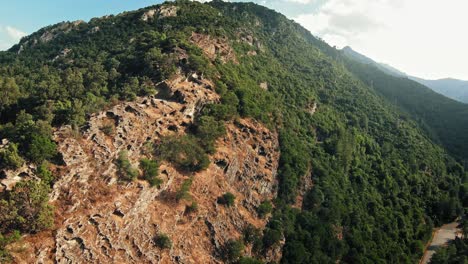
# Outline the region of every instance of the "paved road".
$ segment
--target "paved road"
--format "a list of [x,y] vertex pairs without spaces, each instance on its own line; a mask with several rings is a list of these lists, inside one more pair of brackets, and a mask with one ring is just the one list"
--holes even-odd
[[427,248],[425,252],[423,257],[420,262],[422,264],[428,264],[432,256],[438,248],[444,245],[449,241],[455,239],[456,235],[458,229],[457,228],[458,222],[454,222],[449,224],[444,225],[438,229],[435,233],[433,238],[430,244]]

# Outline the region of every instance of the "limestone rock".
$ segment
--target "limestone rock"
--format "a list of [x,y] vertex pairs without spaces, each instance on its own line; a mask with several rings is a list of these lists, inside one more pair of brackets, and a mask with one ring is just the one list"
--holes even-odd
[[[60,177],[52,189],[51,200],[56,209],[56,225],[53,231],[24,237],[21,243],[25,248],[20,252],[14,252],[15,261],[30,263],[222,263],[220,250],[227,240],[241,237],[243,228],[250,224],[263,229],[267,220],[257,217],[256,208],[262,201],[275,199],[277,191],[276,173],[279,158],[278,135],[254,120],[244,119],[226,124],[227,134],[216,142],[217,152],[210,157],[211,163],[206,170],[192,175],[178,171],[170,164],[163,162],[160,166],[160,178],[164,181],[160,188],[150,186],[146,181],[138,180],[129,183],[119,182],[115,161],[120,151],[126,150],[131,164],[137,168],[147,141],[156,142],[164,135],[185,133],[185,127],[191,123],[196,112],[206,103],[219,101],[219,97],[214,91],[212,82],[197,74],[187,77],[180,75],[163,83],[166,90],[166,96],[137,98],[134,102],[123,102],[105,111],[92,115],[83,134],[78,136],[68,127],[63,127],[55,132],[54,138],[63,157],[64,165],[57,169]],[[174,197],[181,184],[187,177],[194,177],[190,191],[191,201],[176,201]],[[172,241],[172,249],[160,250],[154,243],[154,236],[159,233],[166,233]],[[217,203],[217,198],[229,191],[237,197],[234,207],[226,207]],[[193,201],[199,205],[197,212],[187,212],[186,208]],[[105,133],[103,126],[111,126],[113,131]]]

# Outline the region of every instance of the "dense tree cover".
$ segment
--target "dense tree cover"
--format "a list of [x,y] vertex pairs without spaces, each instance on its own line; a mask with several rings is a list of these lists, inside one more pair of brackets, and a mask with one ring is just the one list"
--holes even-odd
[[[280,145],[279,191],[269,223],[264,231],[249,229],[244,236],[244,244],[252,244],[255,257],[261,258],[266,251],[285,240],[282,263],[415,263],[422,253],[420,245],[428,241],[433,226],[452,220],[467,206],[466,186],[467,176],[463,167],[432,141],[428,129],[405,108],[381,96],[367,81],[358,79],[350,73],[338,52],[280,14],[254,4],[235,4],[216,1],[206,4],[177,0],[177,16],[143,21],[139,18],[146,9],[92,20],[78,25],[60,24],[45,28],[24,39],[8,52],[0,52],[0,94],[4,95],[0,102],[0,137],[9,139],[13,147],[3,154],[11,158],[3,166],[18,166],[23,159],[41,164],[46,160],[54,161],[55,150],[51,135],[51,126],[69,124],[78,129],[86,121],[86,115],[121,100],[133,100],[136,96],[156,93],[155,85],[178,70],[186,74],[196,71],[214,80],[222,102],[206,106],[187,135],[166,137],[156,148],[158,156],[175,164],[179,169],[189,172],[203,170],[209,163],[208,155],[214,151],[214,140],[224,133],[224,122],[240,116],[256,118],[279,133]],[[239,63],[227,62],[217,59],[211,62],[189,40],[192,31],[230,39]],[[303,208],[292,208],[304,177],[311,177],[315,186],[305,194]],[[31,233],[39,228],[32,226],[10,225],[1,232],[5,238],[15,229]],[[125,157],[118,161],[125,177],[133,178]],[[178,197],[184,200],[192,182],[190,178],[182,184]],[[179,49],[188,53],[189,59],[179,61],[176,54]],[[243,36],[252,36],[257,44],[236,41]],[[153,174],[153,165],[142,164],[145,173]],[[41,223],[39,215],[28,213],[33,222]],[[48,43],[40,39],[49,33],[55,36]],[[238,257],[239,261],[249,263],[256,260]],[[268,82],[268,90],[261,89],[259,83]],[[269,211],[269,206],[263,205],[259,212]],[[453,134],[459,141],[467,135]],[[247,51],[256,51],[256,56],[248,56]],[[383,83],[388,77],[376,75]],[[15,200],[7,198],[5,207]],[[44,207],[41,201],[35,207]]]
[[349,59],[343,59],[350,70],[365,83],[370,86],[385,97],[388,101],[399,107],[405,111],[424,128],[434,141],[443,145],[457,158],[463,162],[464,166],[468,166],[468,148],[466,142],[468,142],[468,105],[445,97],[414,81],[407,78],[392,76],[386,74],[374,66],[360,63]]

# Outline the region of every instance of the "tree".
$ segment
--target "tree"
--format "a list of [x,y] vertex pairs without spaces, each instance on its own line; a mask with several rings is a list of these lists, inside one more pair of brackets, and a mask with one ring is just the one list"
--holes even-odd
[[263,201],[259,206],[257,209],[257,211],[258,215],[262,218],[266,216],[270,213],[271,213],[273,209],[272,205],[270,201]]
[[24,160],[19,156],[17,144],[11,143],[9,143],[7,147],[4,149],[0,149],[0,169],[5,169],[3,168],[10,169],[15,169],[19,167],[23,164]]
[[29,145],[28,151],[26,155],[31,161],[37,164],[41,164],[44,160],[49,160],[56,155],[56,144],[48,137],[42,135],[36,134],[31,135],[31,141]]
[[229,262],[236,262],[241,256],[245,247],[241,240],[235,240],[231,239],[229,240],[228,240],[224,247],[224,251],[225,259]]
[[117,166],[119,170],[120,175],[123,180],[130,181],[134,180],[138,175],[138,170],[132,166],[128,158],[128,152],[124,150],[124,151],[119,152],[118,158],[117,161]]
[[27,232],[37,232],[51,227],[53,223],[53,212],[52,208],[48,203],[50,187],[45,183],[41,181],[28,180],[17,183],[11,192],[10,197],[6,200],[0,200],[0,233],[4,233],[14,229]]
[[159,154],[165,159],[175,164],[179,169],[193,172],[197,172],[203,170],[208,167],[209,163],[209,159],[204,150],[199,144],[196,138],[192,136],[171,136],[163,138],[161,143],[158,149]]
[[4,78],[0,77],[0,118],[1,116],[1,112],[7,107],[11,105],[16,103],[17,101],[21,96],[20,90],[14,78],[8,77]]
[[144,158],[140,160],[140,168],[142,169],[144,178],[151,184],[151,186],[159,186],[162,182],[162,180],[158,178],[159,170],[159,164],[156,160],[152,160]]

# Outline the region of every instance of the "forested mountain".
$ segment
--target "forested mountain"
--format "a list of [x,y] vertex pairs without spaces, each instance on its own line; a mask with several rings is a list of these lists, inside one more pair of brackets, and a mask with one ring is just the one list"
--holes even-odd
[[389,65],[381,63],[379,63],[366,56],[355,51],[351,48],[351,47],[347,46],[340,50],[346,55],[346,56],[364,64],[367,64],[372,65],[378,68],[385,73],[396,77],[407,77],[407,75],[397,69],[396,69]]
[[451,78],[440,79],[436,80],[427,80],[415,77],[410,77],[410,79],[414,80],[428,87],[437,92],[455,100],[468,104],[468,81],[459,80]]
[[348,48],[342,50],[345,55],[344,61],[350,71],[351,71],[360,79],[369,86],[373,88],[390,102],[411,115],[436,143],[440,143],[466,166],[468,157],[468,105],[463,103],[457,102],[433,91],[427,87],[419,83],[428,83],[424,80],[420,79],[414,82],[415,77],[402,77],[398,71],[381,65],[362,55]]
[[94,262],[196,262],[260,263],[274,261],[287,263],[417,263],[434,226],[453,220],[468,206],[467,173],[459,160],[468,157],[467,107],[443,97],[414,82],[387,75],[376,68],[349,59],[283,15],[256,4],[242,3],[176,1],[118,15],[92,19],[88,22],[66,22],[44,28],[22,40],[8,51],[0,53],[0,136],[2,143],[0,150],[2,178],[18,182],[0,192],[0,259],[19,262],[38,257],[44,260]]
[[346,56],[362,63],[367,64],[373,65],[378,68],[383,72],[390,75],[397,77],[407,78],[415,81],[431,89],[436,92],[454,100],[465,103],[468,103],[468,81],[459,80],[451,78],[440,79],[436,80],[428,80],[412,76],[410,76],[403,72],[389,65],[377,62],[353,50],[351,47],[348,46],[342,49],[342,51]]

